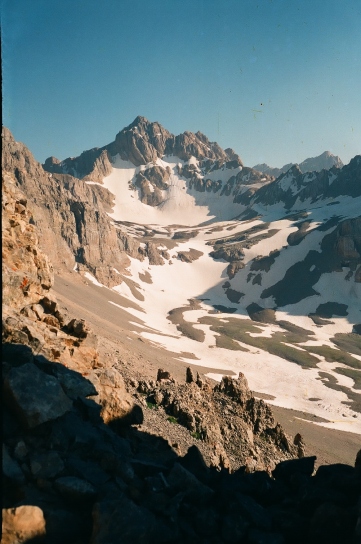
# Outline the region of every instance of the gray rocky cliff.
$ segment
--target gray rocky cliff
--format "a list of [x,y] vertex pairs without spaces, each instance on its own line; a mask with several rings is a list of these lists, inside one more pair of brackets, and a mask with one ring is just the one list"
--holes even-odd
[[14,176],[17,185],[26,195],[31,204],[34,222],[38,229],[41,247],[57,267],[73,268],[75,262],[98,277],[109,286],[121,283],[121,278],[113,269],[122,271],[128,263],[124,240],[126,235],[113,225],[107,214],[112,204],[112,196],[107,190],[95,185],[89,185],[83,180],[79,180],[68,174],[46,173],[24,145],[15,141],[9,131],[5,128],[3,142],[3,170]]

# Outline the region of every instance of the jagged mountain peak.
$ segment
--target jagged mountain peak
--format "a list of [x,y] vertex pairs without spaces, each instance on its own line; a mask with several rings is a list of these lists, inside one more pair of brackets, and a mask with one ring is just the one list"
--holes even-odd
[[156,121],[152,122],[143,116],[137,116],[134,121],[117,133],[115,140],[106,146],[85,151],[78,158],[68,158],[60,162],[52,157],[47,158],[43,165],[46,171],[59,172],[61,168],[63,172],[87,180],[91,174],[93,181],[101,181],[100,174],[96,173],[94,178],[92,164],[94,165],[99,159],[102,163],[101,174],[106,176],[110,169],[113,158],[117,155],[123,160],[129,161],[136,167],[153,163],[164,156],[176,156],[182,161],[187,161],[194,157],[200,161],[206,159],[223,162],[236,161],[239,167],[243,165],[239,156],[230,148],[223,150],[217,142],[211,142],[206,135],[199,131],[195,133],[187,131],[175,136]]
[[146,117],[139,115],[138,115],[131,124],[130,126],[134,126],[140,124],[150,124],[150,122]]
[[322,154],[316,157],[309,158],[300,163],[300,167],[302,172],[313,171],[319,171],[323,169],[329,169],[334,166],[339,168],[343,166],[343,163],[339,157],[334,155],[329,151],[324,151]]

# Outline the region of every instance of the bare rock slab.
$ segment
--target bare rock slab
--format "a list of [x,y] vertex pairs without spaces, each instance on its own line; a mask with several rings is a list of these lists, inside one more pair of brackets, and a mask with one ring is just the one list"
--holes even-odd
[[57,379],[42,372],[32,363],[28,363],[19,367],[11,369],[6,378],[5,383],[5,394],[8,403],[18,414],[25,425],[29,428],[33,428],[41,424],[55,419],[61,416],[67,412],[72,408],[72,401],[66,396]]
[[163,523],[156,519],[154,515],[146,509],[137,505],[123,494],[120,494],[118,500],[105,501],[95,504],[93,511],[93,531],[90,544],[112,544],[119,541],[123,544],[132,544],[136,543],[149,544],[153,542],[172,542],[174,535]]

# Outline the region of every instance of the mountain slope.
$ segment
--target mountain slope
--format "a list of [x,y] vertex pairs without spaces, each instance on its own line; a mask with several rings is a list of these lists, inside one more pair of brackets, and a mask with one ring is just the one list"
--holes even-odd
[[[128,326],[144,340],[162,346],[195,364],[238,374],[239,370],[245,373],[253,390],[273,396],[275,404],[316,414],[335,427],[361,432],[360,372],[361,366],[360,315],[361,285],[361,157],[355,157],[348,166],[304,174],[296,165],[274,181],[244,166],[231,150],[224,151],[199,133],[175,137],[156,123],[139,118],[118,134],[113,144],[62,162],[48,161],[53,171],[50,175],[31,160],[29,152],[13,142],[6,145],[5,165],[16,172],[18,182],[37,208],[35,221],[50,224],[57,244],[64,244],[71,264],[85,279],[113,288],[120,295],[119,306],[124,307],[124,299],[132,303],[128,311],[137,319]],[[47,202],[40,197],[46,186]],[[20,156],[28,157],[23,165]]]

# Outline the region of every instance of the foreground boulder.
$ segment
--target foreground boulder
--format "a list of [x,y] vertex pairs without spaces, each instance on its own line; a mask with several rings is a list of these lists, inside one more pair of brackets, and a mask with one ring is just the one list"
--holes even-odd
[[71,409],[72,405],[71,400],[67,397],[58,381],[53,377],[41,372],[34,364],[28,363],[18,367],[12,368],[6,376],[4,386],[4,390],[7,401],[14,411],[18,413],[21,420],[27,427],[32,428],[61,416]]

